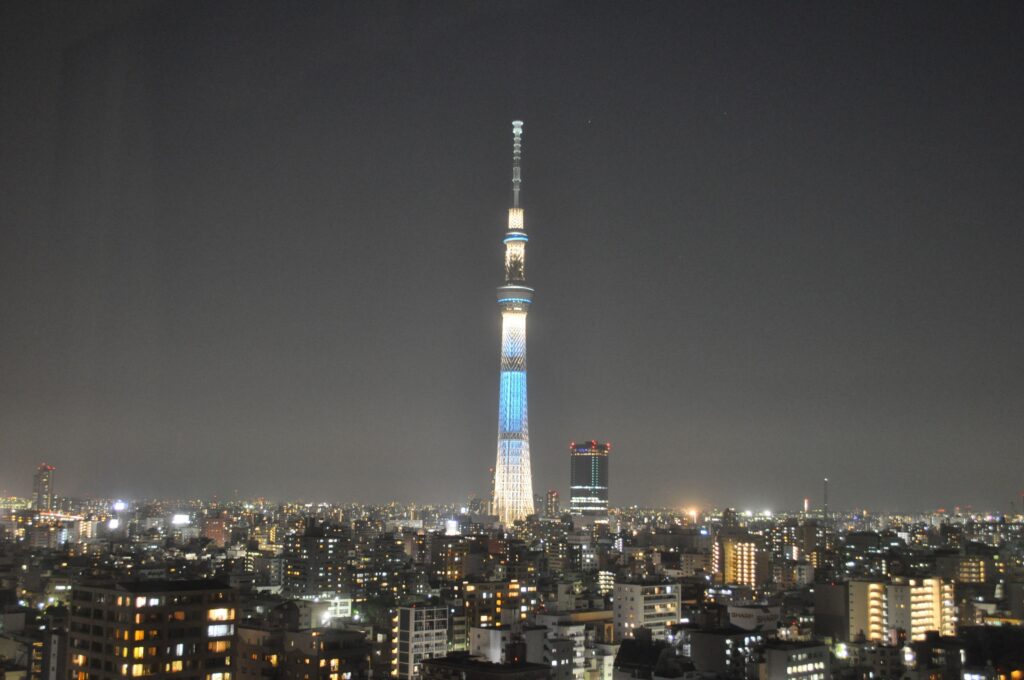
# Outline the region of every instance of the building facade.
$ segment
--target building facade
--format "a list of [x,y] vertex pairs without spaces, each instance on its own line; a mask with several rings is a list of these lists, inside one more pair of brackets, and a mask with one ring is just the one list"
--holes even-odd
[[232,680],[231,656],[235,629],[235,592],[223,583],[205,580],[140,582],[78,586],[72,591],[69,636],[71,680],[110,680],[128,677],[145,677],[153,679],[210,680]]
[[594,440],[578,444],[574,442],[570,444],[570,475],[571,491],[570,502],[572,515],[606,515],[608,510],[609,475],[608,470],[608,459],[611,447],[610,443],[601,443]]
[[393,657],[394,670],[392,675],[407,680],[418,680],[422,675],[422,660],[446,655],[448,651],[448,610],[446,606],[419,605],[402,606],[398,610],[398,632]]
[[345,539],[335,529],[310,523],[302,533],[289,536],[285,542],[283,584],[286,591],[297,596],[319,597],[326,596],[339,592],[343,589],[347,554],[345,550]]
[[809,642],[785,642],[773,641],[766,644],[763,649],[765,677],[772,680],[826,680],[832,678],[829,648],[824,644]]
[[546,495],[545,510],[545,515],[550,518],[557,518],[561,513],[559,493],[557,490],[549,490]]
[[652,639],[665,640],[668,627],[680,620],[681,596],[679,587],[671,583],[638,581],[638,582],[615,583],[613,594],[614,607],[613,613],[615,640],[620,641],[634,636],[638,628],[643,627],[651,632]]
[[919,579],[865,580],[855,579],[845,584],[847,599],[846,615],[848,624],[845,632],[847,641],[857,640],[862,633],[866,641],[895,643],[902,639],[918,641],[924,639],[929,631],[935,631],[943,635],[951,636],[956,634],[957,615],[953,583],[940,578]]
[[761,588],[769,578],[770,559],[762,541],[758,538],[738,530],[722,530],[713,547],[712,555],[713,567],[720,583],[747,586],[754,589]]
[[926,578],[922,579],[895,579],[886,585],[888,618],[887,627],[891,631],[903,631],[910,640],[917,641],[924,640],[929,631],[934,631],[944,636],[952,636],[956,634],[957,613],[954,594],[954,587],[951,582],[938,578]]
[[53,490],[53,475],[55,467],[43,462],[38,468],[33,478],[33,499],[34,509],[40,511],[51,511],[55,509]]
[[539,606],[539,598],[536,586],[514,580],[499,582],[476,582],[463,584],[463,594],[466,628],[504,628],[526,620]]

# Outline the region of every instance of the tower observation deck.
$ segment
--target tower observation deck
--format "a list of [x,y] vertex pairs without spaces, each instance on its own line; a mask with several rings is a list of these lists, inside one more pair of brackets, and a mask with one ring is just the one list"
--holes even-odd
[[534,513],[527,411],[526,316],[533,299],[534,290],[526,285],[525,268],[525,253],[528,237],[524,229],[524,210],[520,207],[522,134],[523,121],[513,121],[513,199],[509,214],[507,231],[505,235],[504,284],[497,289],[497,299],[502,315],[502,337],[500,371],[497,458],[494,470],[494,512],[505,526]]

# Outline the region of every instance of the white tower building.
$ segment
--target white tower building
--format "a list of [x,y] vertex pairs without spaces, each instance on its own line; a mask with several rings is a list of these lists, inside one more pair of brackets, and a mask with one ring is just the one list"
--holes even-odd
[[494,512],[503,524],[508,525],[533,513],[534,509],[528,428],[527,403],[526,318],[535,292],[525,284],[525,249],[528,238],[524,228],[524,213],[519,204],[521,181],[520,161],[523,121],[513,121],[513,206],[509,209],[508,228],[504,240],[505,247],[504,284],[497,289],[497,300],[502,312],[502,339],[500,373],[497,457],[494,473]]

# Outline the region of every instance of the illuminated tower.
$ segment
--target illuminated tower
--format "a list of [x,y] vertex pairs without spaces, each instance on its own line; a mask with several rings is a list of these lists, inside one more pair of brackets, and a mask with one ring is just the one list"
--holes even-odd
[[502,312],[502,339],[500,373],[497,456],[494,474],[494,512],[503,524],[509,525],[534,513],[528,430],[527,403],[526,319],[534,290],[525,285],[525,248],[528,238],[524,228],[524,211],[519,205],[521,178],[520,164],[523,121],[513,121],[513,206],[509,211],[508,228],[505,238],[504,284],[497,289],[497,300]]

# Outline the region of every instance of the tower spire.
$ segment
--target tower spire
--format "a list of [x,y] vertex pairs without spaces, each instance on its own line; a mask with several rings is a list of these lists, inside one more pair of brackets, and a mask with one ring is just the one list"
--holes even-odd
[[523,121],[513,121],[513,207],[509,209],[508,227],[503,241],[505,245],[504,284],[497,289],[497,299],[502,315],[502,338],[500,372],[497,455],[493,478],[493,511],[506,526],[523,519],[534,512],[529,442],[527,407],[526,320],[534,291],[526,285],[525,254],[528,237],[525,230],[523,209],[519,207],[521,176],[520,164]]
[[517,120],[512,122],[513,128],[513,176],[512,180],[513,186],[513,208],[519,208],[520,204],[519,198],[521,187],[521,169],[520,165],[521,159],[521,144],[523,129],[523,121]]

